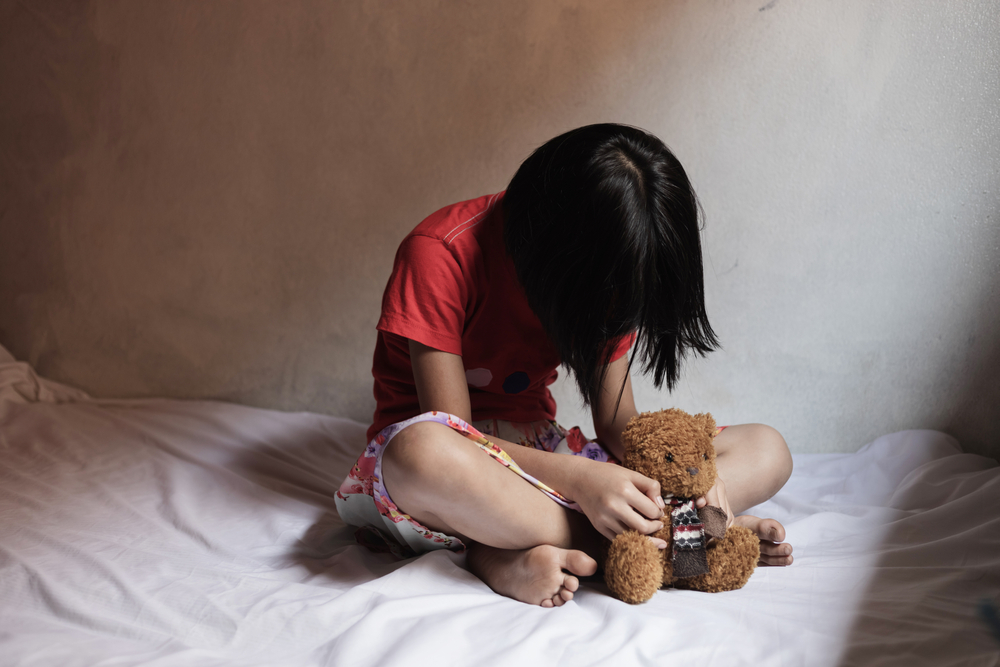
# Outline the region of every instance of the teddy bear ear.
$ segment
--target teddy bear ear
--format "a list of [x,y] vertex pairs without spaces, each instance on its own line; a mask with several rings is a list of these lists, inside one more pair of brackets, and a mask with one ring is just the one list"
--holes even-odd
[[705,433],[711,438],[715,438],[717,426],[713,416],[709,413],[704,413],[697,416],[699,418],[703,421],[703,428]]

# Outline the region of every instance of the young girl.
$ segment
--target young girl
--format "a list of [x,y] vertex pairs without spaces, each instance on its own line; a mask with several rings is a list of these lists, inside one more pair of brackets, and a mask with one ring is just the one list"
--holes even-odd
[[[553,608],[571,600],[581,577],[595,574],[600,534],[609,539],[629,527],[648,535],[663,527],[664,504],[657,482],[620,466],[622,429],[636,412],[629,373],[636,358],[658,386],[676,384],[680,361],[689,350],[704,356],[719,345],[705,313],[697,200],[682,166],[659,139],[637,128],[601,123],[576,129],[545,143],[522,164],[505,192],[455,204],[436,212],[415,228],[401,243],[384,296],[373,367],[377,405],[367,447],[337,494],[338,511],[364,544],[405,557],[436,549],[467,550],[467,567],[497,592],[527,603]],[[765,425],[739,425],[721,429],[716,438],[718,482],[697,505],[714,504],[761,537],[761,564],[786,566],[793,560],[781,526],[775,520],[735,515],[773,496],[791,474],[791,456],[780,434]],[[553,421],[557,407],[548,389],[562,363],[569,368],[593,413],[596,441],[589,443],[577,428],[566,430]]]

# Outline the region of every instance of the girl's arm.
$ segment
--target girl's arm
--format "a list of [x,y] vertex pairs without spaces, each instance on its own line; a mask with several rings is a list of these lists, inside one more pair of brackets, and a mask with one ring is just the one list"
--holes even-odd
[[[632,528],[644,534],[653,533],[662,527],[663,506],[658,483],[638,473],[618,466],[595,462],[583,457],[555,454],[521,446],[491,437],[501,447],[527,472],[578,503],[597,530],[610,539],[627,528]],[[471,406],[462,359],[459,355],[439,351],[410,339],[409,346],[412,368],[421,411],[437,410],[454,414],[467,422],[471,421]]]
[[630,377],[628,371],[628,354],[609,364],[596,402],[593,408],[593,417],[596,436],[597,440],[620,461],[624,458],[624,453],[621,435],[629,420],[639,414],[635,406]]
[[[624,455],[621,434],[631,417],[639,414],[635,408],[626,355],[609,365],[594,411],[594,424],[598,441],[621,461]],[[700,508],[709,505],[722,508],[727,513],[727,526],[733,524],[733,513],[729,504],[724,481],[717,475],[715,484],[705,495],[697,499],[696,505]],[[621,402],[617,401],[621,391]]]
[[412,369],[421,411],[426,412],[435,410],[449,413],[471,423],[471,403],[466,381],[464,365],[461,356],[435,349],[409,339],[409,349]]

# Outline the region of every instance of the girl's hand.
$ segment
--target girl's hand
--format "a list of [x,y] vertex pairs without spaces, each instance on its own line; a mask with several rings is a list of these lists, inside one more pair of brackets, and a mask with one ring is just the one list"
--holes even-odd
[[710,490],[704,496],[700,497],[696,500],[696,507],[701,508],[707,505],[711,505],[723,509],[726,513],[727,519],[726,526],[727,530],[733,523],[734,517],[729,504],[723,480],[717,476],[716,482]]
[[[659,483],[641,474],[616,465],[574,457],[579,465],[575,475],[571,498],[579,504],[584,513],[599,532],[610,540],[623,531],[630,528],[647,535],[663,528],[664,504],[661,496]],[[653,539],[661,549],[666,546],[665,541]]]

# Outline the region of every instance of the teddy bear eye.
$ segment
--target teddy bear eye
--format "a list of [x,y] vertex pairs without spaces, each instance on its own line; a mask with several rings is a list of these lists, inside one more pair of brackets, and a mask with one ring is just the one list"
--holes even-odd
[[703,460],[707,460],[707,458],[708,458],[706,453],[703,453]]
[[674,458],[672,454],[668,453],[665,458],[667,462],[673,462]]

